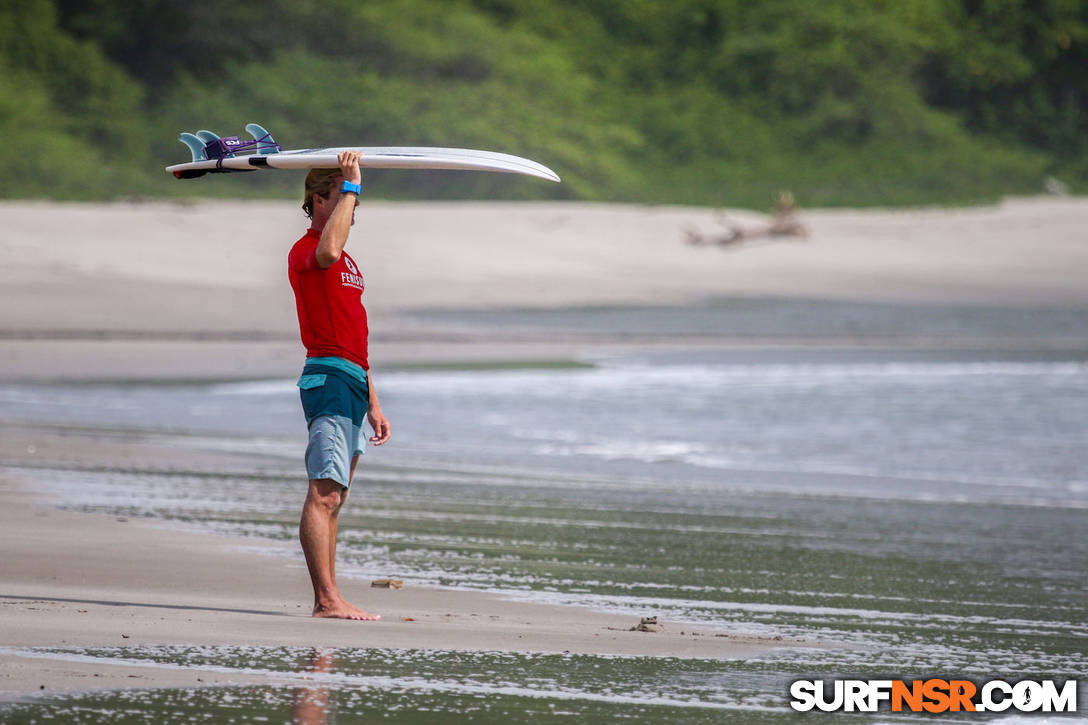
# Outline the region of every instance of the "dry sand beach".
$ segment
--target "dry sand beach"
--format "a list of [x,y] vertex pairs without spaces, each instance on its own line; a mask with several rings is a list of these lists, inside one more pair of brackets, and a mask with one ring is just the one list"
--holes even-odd
[[[882,211],[816,210],[803,213],[813,235],[809,241],[787,238],[724,250],[683,244],[685,229],[718,230],[712,210],[587,204],[364,203],[351,244],[366,276],[375,365],[406,362],[567,358],[586,346],[586,340],[529,339],[500,329],[481,337],[450,326],[422,330],[394,312],[417,309],[539,309],[619,305],[685,305],[719,297],[1036,307],[1087,306],[1088,203],[1082,199],[1012,199],[997,206],[946,210]],[[59,204],[44,202],[5,202],[0,205],[0,328],[5,340],[0,376],[7,380],[244,378],[289,375],[299,364],[292,294],[285,282],[285,250],[305,224],[296,206],[288,202]],[[763,224],[764,216],[741,210],[730,215],[743,224]]]
[[[555,332],[516,325],[483,326],[443,312],[685,307],[723,298],[1027,309],[1088,309],[1088,199],[1012,199],[992,207],[890,211],[817,210],[801,212],[812,233],[808,240],[780,239],[727,249],[689,247],[683,241],[685,228],[714,230],[712,210],[577,204],[453,204],[363,203],[349,247],[367,279],[375,379],[380,387],[383,370],[512,363],[563,364],[603,355],[717,349],[950,346],[950,341],[850,337],[676,335]],[[191,531],[178,522],[56,510],[66,502],[35,472],[128,470],[166,477],[173,472],[277,475],[288,466],[243,449],[180,448],[167,437],[61,420],[31,420],[8,409],[0,427],[0,698],[73,690],[292,681],[290,675],[155,667],[38,657],[26,648],[192,645],[385,648],[601,654],[741,660],[787,647],[853,648],[850,642],[808,640],[791,631],[730,632],[728,627],[670,626],[658,634],[626,631],[638,617],[509,598],[489,592],[410,586],[402,590],[373,589],[365,579],[347,579],[347,595],[384,616],[380,624],[316,621],[306,617],[308,582],[297,544],[264,542],[257,552],[251,539]],[[0,204],[0,379],[16,396],[21,386],[83,381],[124,383],[287,379],[297,374],[302,354],[284,265],[287,247],[304,229],[303,217],[292,202],[129,202],[91,205],[9,201]],[[1029,329],[1015,339],[978,336],[975,347],[1088,350],[1083,328],[1034,337]],[[762,214],[735,212],[741,223],[762,224]]]

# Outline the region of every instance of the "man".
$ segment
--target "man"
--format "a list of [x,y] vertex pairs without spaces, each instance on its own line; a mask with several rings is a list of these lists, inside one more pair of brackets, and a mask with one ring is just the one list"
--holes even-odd
[[376,620],[380,618],[343,600],[335,578],[335,558],[339,511],[346,500],[359,456],[365,444],[360,442],[363,417],[367,419],[375,434],[368,440],[380,446],[390,437],[390,424],[384,417],[371,379],[367,357],[367,320],[362,298],[365,283],[353,259],[344,251],[358,202],[361,178],[358,152],[344,152],[338,155],[339,169],[314,169],[307,175],[303,208],[312,221],[311,228],[292,248],[288,257],[288,274],[295,296],[302,340],[307,350],[307,360],[298,384],[309,431],[309,440],[305,456],[309,485],[300,523],[299,533],[314,591],[313,617]]

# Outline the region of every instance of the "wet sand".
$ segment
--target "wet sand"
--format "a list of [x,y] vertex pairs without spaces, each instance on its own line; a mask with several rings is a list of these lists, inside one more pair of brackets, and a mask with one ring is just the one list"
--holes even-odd
[[262,463],[245,455],[209,452],[199,454],[125,436],[85,430],[4,425],[0,457],[8,467],[0,476],[0,649],[0,692],[10,697],[37,692],[143,686],[191,686],[253,682],[258,677],[244,673],[219,674],[146,666],[111,666],[33,656],[23,648],[117,646],[160,644],[407,648],[531,652],[561,652],[686,657],[738,658],[796,643],[730,635],[722,631],[675,626],[653,633],[629,631],[638,619],[576,608],[519,602],[482,592],[407,586],[400,590],[372,588],[369,581],[340,578],[346,599],[383,616],[380,622],[316,620],[310,617],[310,585],[299,546],[262,541],[258,552],[253,541],[187,531],[161,522],[57,510],[47,491],[34,488],[34,466],[155,470],[256,470]]

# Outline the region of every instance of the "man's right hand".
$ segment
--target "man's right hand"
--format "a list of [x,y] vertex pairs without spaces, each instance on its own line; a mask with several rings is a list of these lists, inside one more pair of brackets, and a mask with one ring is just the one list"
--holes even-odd
[[342,175],[345,180],[354,184],[361,184],[361,172],[359,164],[359,159],[362,153],[355,151],[342,151],[338,156],[338,162],[340,166]]

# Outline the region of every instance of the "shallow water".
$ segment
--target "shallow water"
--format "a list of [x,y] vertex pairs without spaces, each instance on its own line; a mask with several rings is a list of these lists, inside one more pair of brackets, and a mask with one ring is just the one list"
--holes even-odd
[[[718,707],[745,708],[745,720],[793,718],[785,708],[786,683],[805,674],[1088,679],[1088,356],[1084,352],[828,351],[700,351],[589,360],[589,368],[377,373],[377,382],[395,439],[360,463],[356,494],[341,519],[343,574],[495,591],[530,600],[579,604],[635,616],[656,614],[676,626],[849,645],[777,652],[767,657],[729,662],[582,657],[552,660],[523,655],[462,655],[475,678],[459,679],[449,653],[338,652],[332,710],[409,720],[423,710],[461,713],[450,722],[501,721],[522,712],[534,721],[627,717],[656,722],[720,722]],[[294,540],[302,485],[303,424],[292,380],[196,386],[0,386],[0,414],[4,419],[115,428],[185,448],[263,452],[268,462],[261,473],[36,469],[68,508],[165,519],[187,526],[262,539]],[[248,656],[263,671],[310,656],[296,651],[212,648],[202,666],[236,667]],[[201,692],[144,694],[159,707],[236,718],[220,694]],[[285,712],[293,700],[290,686],[235,690],[238,712]],[[80,707],[121,707],[130,695],[98,695],[21,712],[70,714]],[[419,683],[460,683],[451,689],[405,685],[406,670],[432,660],[450,665],[441,671],[423,668]],[[96,651],[77,654],[101,657],[192,658],[176,651]]]
[[742,298],[719,297],[698,305],[635,307],[588,307],[547,310],[418,310],[407,315],[413,322],[455,329],[500,329],[565,336],[727,338],[735,339],[756,338],[806,339],[816,341],[846,338],[861,340],[880,338],[951,340],[960,345],[987,338],[1074,339],[1083,342],[1088,331],[1088,308],[1016,307],[1012,298],[1008,307],[921,304],[869,303],[842,301],[746,297]]
[[[375,376],[385,410],[395,427],[395,442],[366,459],[368,465],[483,468],[518,475],[600,476],[621,481],[702,483],[716,490],[738,489],[920,501],[945,500],[1036,505],[1088,506],[1088,436],[1084,433],[1088,400],[1088,355],[1081,353],[917,353],[857,352],[830,356],[805,352],[749,353],[703,352],[680,359],[668,354],[600,360],[591,368],[527,370],[390,372]],[[8,419],[182,433],[219,438],[199,445],[258,452],[287,461],[300,459],[305,433],[293,380],[211,385],[145,386],[0,386],[0,415]]]

